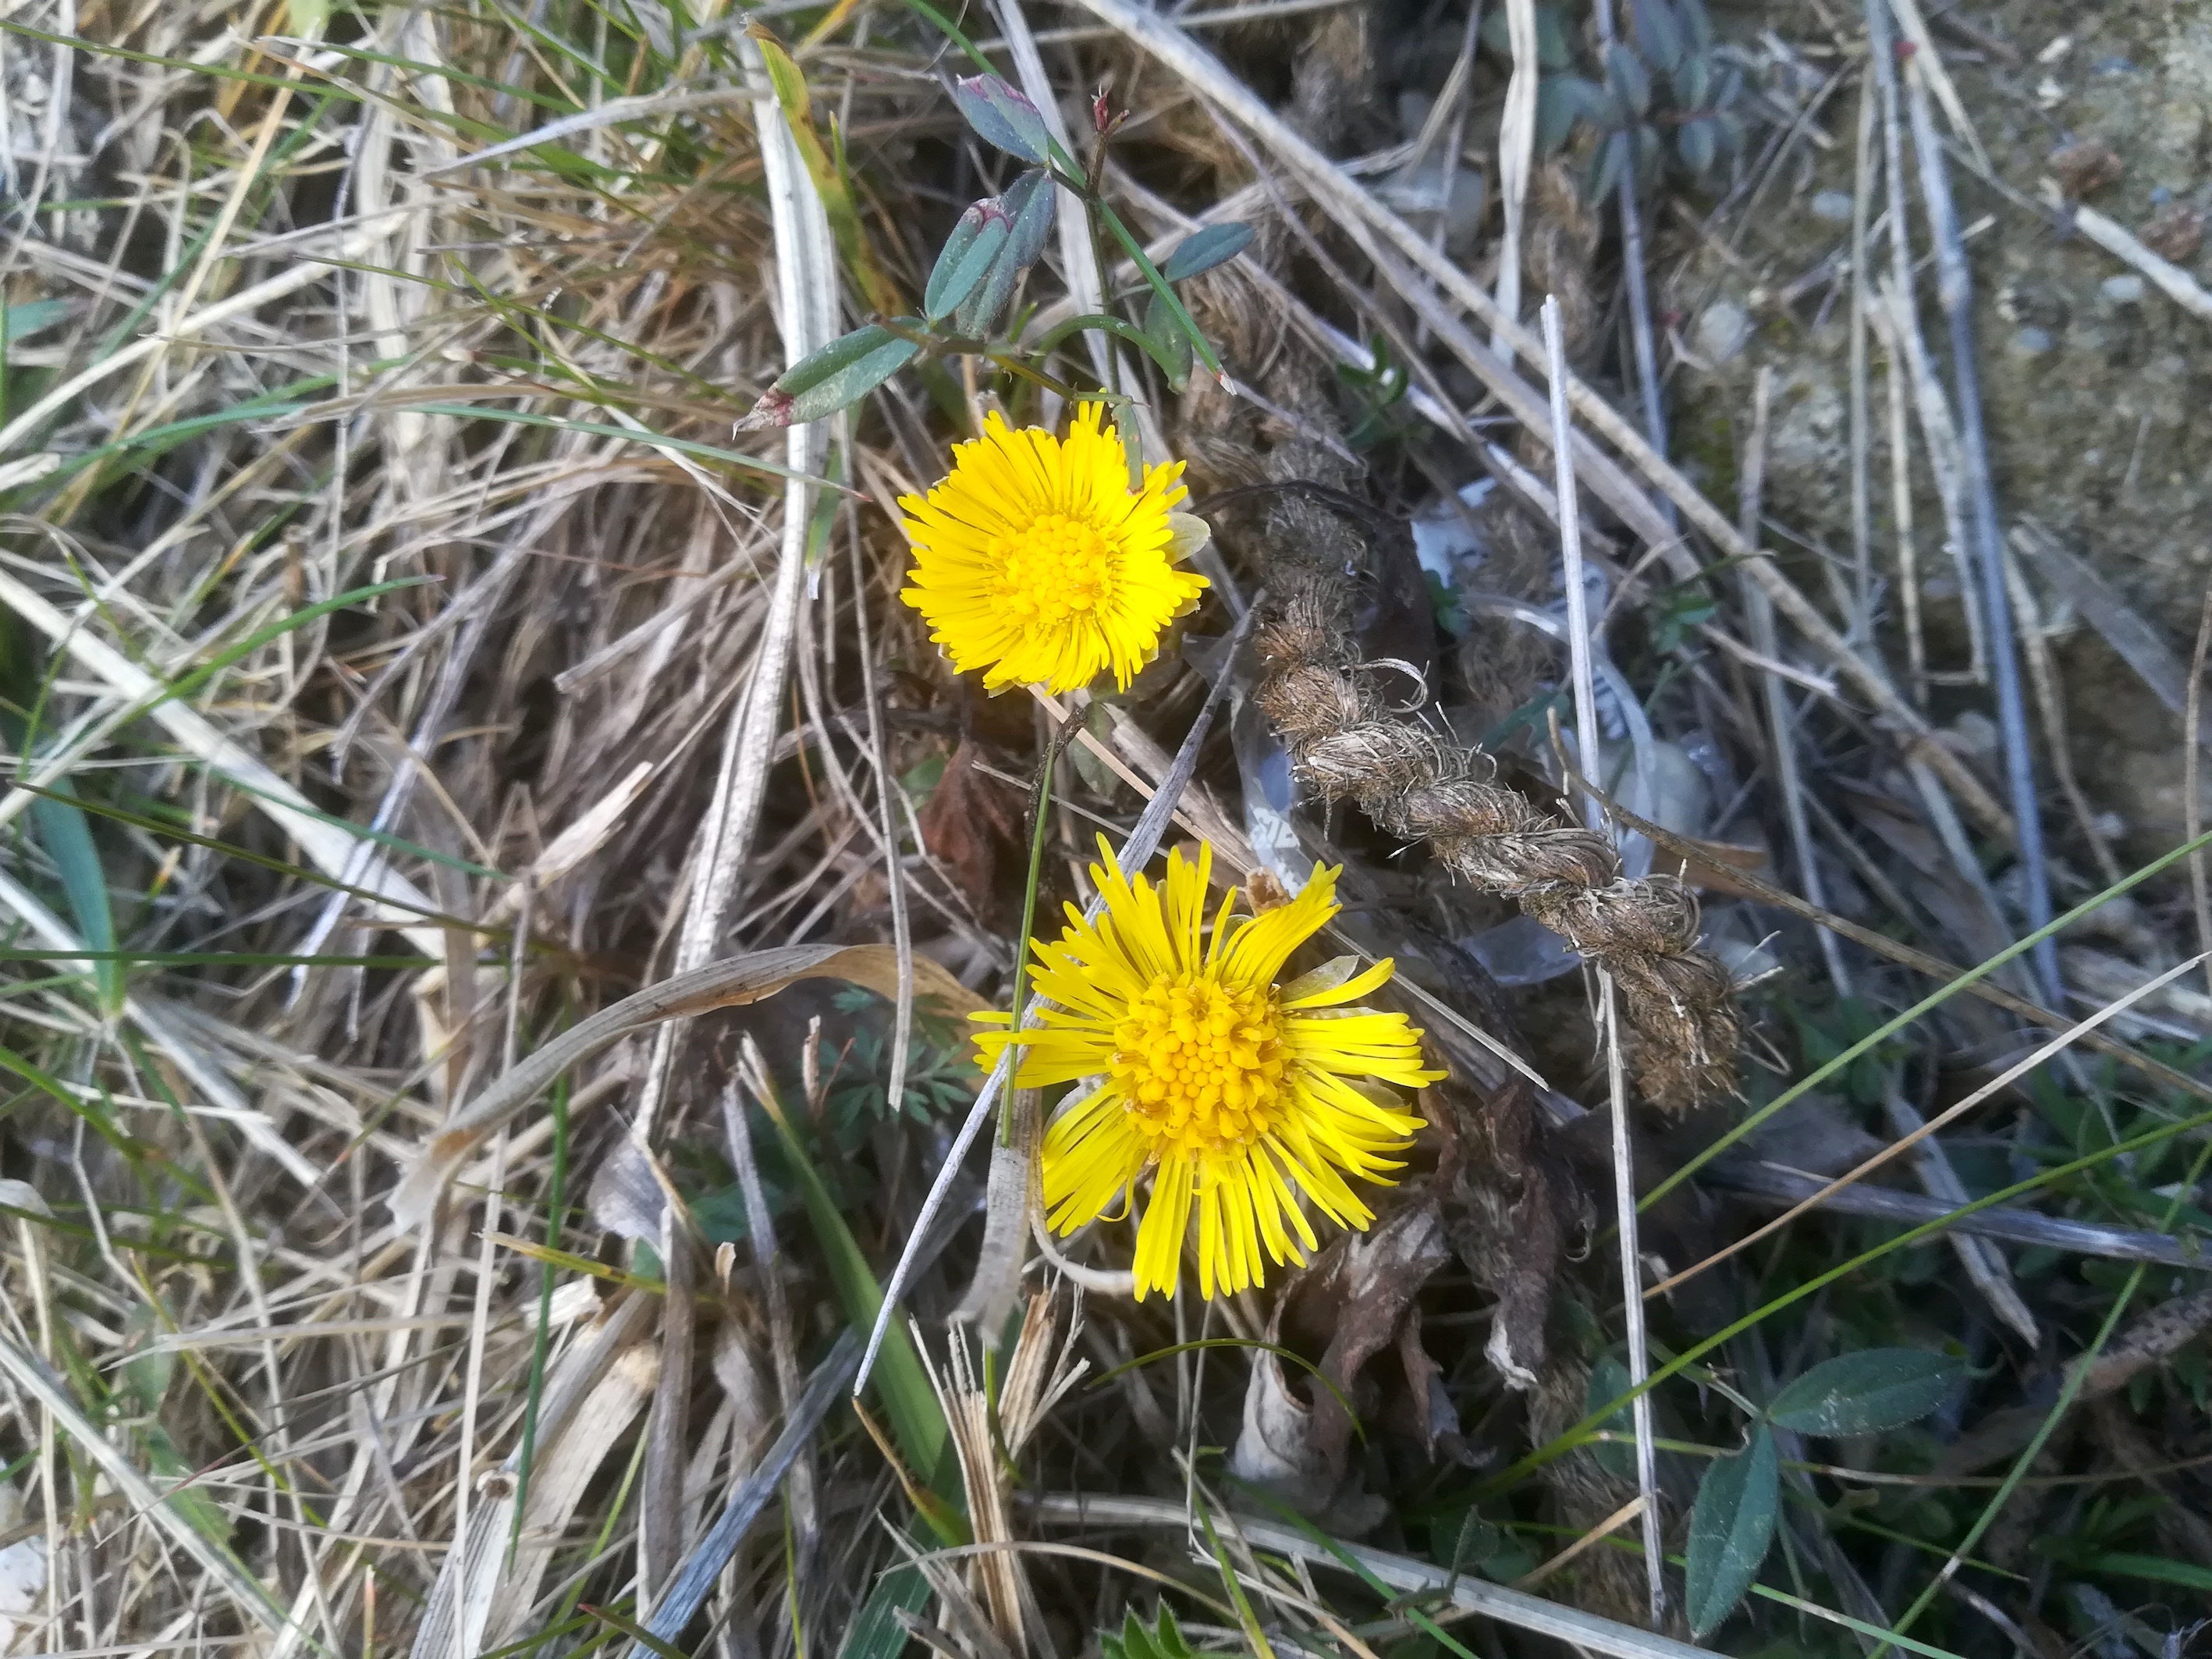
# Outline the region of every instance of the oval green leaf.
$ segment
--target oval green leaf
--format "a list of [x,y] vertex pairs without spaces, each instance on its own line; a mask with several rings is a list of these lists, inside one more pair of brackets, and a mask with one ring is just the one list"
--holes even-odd
[[[840,337],[787,369],[736,427],[740,432],[783,427],[821,418],[842,409],[884,382],[919,352],[921,344],[879,324],[872,324]],[[919,319],[902,319],[908,327],[920,329]]]
[[1252,240],[1254,233],[1249,226],[1237,222],[1206,226],[1182,240],[1160,265],[1161,274],[1169,282],[1182,281],[1218,266],[1240,253]]
[[1938,1407],[1965,1373],[1963,1363],[1949,1356],[1916,1349],[1885,1348],[1846,1354],[1818,1364],[1782,1389],[1768,1406],[1767,1417],[1776,1425],[1803,1433],[1832,1436],[1879,1432],[1917,1421]]
[[1686,1574],[1686,1611],[1693,1635],[1700,1639],[1721,1624],[1750,1589],[1771,1546],[1779,1506],[1778,1455],[1772,1431],[1762,1424],[1754,1427],[1747,1449],[1737,1455],[1717,1460],[1701,1480],[1691,1516]]
[[996,198],[974,203],[962,216],[940,252],[926,285],[924,315],[932,322],[943,319],[970,295],[1006,246],[1012,222]]
[[1049,131],[1034,102],[996,75],[979,75],[954,81],[955,105],[977,135],[995,147],[1031,162],[1042,164],[1048,159],[1051,142]]

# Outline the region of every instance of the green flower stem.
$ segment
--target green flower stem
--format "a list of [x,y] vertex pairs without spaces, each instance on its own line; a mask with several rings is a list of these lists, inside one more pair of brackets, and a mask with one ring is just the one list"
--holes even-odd
[[[1030,947],[1045,848],[1052,774],[1062,748],[1083,718],[1083,710],[1075,708],[1048,738],[1040,759],[1034,793],[1030,856],[1013,973],[1009,1030],[1018,1036],[1022,1028],[1027,998]],[[1010,1073],[1001,1101],[999,1127],[999,1145],[1010,1147],[1014,1121],[1013,1103],[1018,1090],[1014,1075]],[[1019,1060],[1017,1057],[1012,1072],[1018,1073]]]
[[1088,330],[1102,330],[1144,350],[1168,375],[1176,374],[1176,368],[1143,331],[1121,319],[1103,313],[1092,313],[1070,318],[1048,331],[1035,347],[1037,362],[1045,362],[1071,335]]

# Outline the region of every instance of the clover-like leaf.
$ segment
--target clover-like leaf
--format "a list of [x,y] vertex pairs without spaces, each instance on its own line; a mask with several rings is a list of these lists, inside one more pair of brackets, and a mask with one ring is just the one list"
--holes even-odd
[[1150,296],[1143,320],[1143,331],[1152,345],[1152,354],[1168,380],[1171,389],[1180,393],[1188,385],[1194,361],[1189,337],[1161,295],[1155,292]]
[[1228,262],[1249,245],[1254,234],[1250,227],[1237,222],[1206,226],[1183,240],[1159,266],[1162,276],[1170,283],[1184,281]]
[[[1543,72],[1562,72],[1571,66],[1572,54],[1565,27],[1558,7],[1540,4],[1535,9],[1538,66]],[[1510,58],[1512,52],[1510,15],[1504,7],[1492,9],[1486,16],[1479,32],[1482,42],[1500,55]]]
[[1040,169],[1024,172],[996,202],[1009,221],[1009,232],[979,282],[960,304],[952,319],[957,333],[970,337],[984,335],[997,323],[1022,275],[1041,256],[1054,218],[1056,192]]
[[1655,68],[1671,72],[1682,59],[1687,49],[1686,33],[1668,0],[1634,0],[1633,9],[1637,44],[1645,59]]
[[1041,257],[1054,222],[1058,192],[1048,185],[1042,169],[1029,169],[1021,173],[999,199],[1013,224],[1006,255],[1019,270],[1027,269]]
[[1778,1452],[1772,1431],[1764,1424],[1754,1426],[1747,1449],[1734,1456],[1717,1459],[1701,1480],[1692,1512],[1686,1570],[1686,1612],[1693,1636],[1701,1638],[1724,1621],[1752,1585],[1772,1542],[1779,1503]]
[[1711,62],[1704,54],[1688,53],[1674,67],[1670,77],[1676,103],[1686,110],[1701,110],[1706,106],[1708,95],[1711,89]]
[[1779,1390],[1767,1407],[1767,1417],[1776,1425],[1803,1433],[1832,1436],[1871,1433],[1903,1426],[1928,1415],[1941,1405],[1966,1372],[1962,1361],[1950,1356],[1919,1349],[1883,1348],[1844,1354],[1813,1367]]
[[924,315],[933,322],[944,318],[969,295],[1002,252],[1010,239],[1012,222],[999,198],[975,202],[963,212],[940,252],[926,285],[923,306]]
[[1676,148],[1683,166],[1692,176],[1700,178],[1709,171],[1717,156],[1718,143],[1713,118],[1701,117],[1686,121],[1676,132]]
[[1565,75],[1545,76],[1537,89],[1534,143],[1538,155],[1549,155],[1566,143],[1577,122],[1586,120],[1602,129],[1622,125],[1619,106],[1605,88],[1585,78]]
[[1633,143],[1627,129],[1609,132],[1601,142],[1591,165],[1584,195],[1593,205],[1603,204],[1632,174]]
[[1606,49],[1605,58],[1607,82],[1626,109],[1639,118],[1649,112],[1653,90],[1648,70],[1635,52],[1617,40]]
[[981,74],[955,79],[953,94],[957,109],[977,135],[994,146],[1035,164],[1046,162],[1051,145],[1050,131],[1036,106],[1024,94],[996,75]]
[[[842,337],[792,366],[736,425],[739,432],[787,427],[824,417],[852,404],[888,379],[921,351],[921,343],[880,324],[872,324]],[[923,325],[919,319],[899,319],[907,327],[919,331]]]

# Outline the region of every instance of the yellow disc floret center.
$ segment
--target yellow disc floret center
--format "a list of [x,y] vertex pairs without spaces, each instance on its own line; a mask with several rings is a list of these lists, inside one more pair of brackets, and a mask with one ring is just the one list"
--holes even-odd
[[1005,609],[1004,619],[1017,628],[1059,626],[1104,608],[1113,599],[1116,581],[1116,544],[1094,525],[1066,514],[1048,513],[1033,519],[1025,527],[993,538],[988,552],[1000,572],[999,598]]
[[1150,1142],[1155,1157],[1197,1156],[1232,1151],[1250,1145],[1267,1132],[1285,1104],[1281,1026],[1271,988],[1235,989],[1200,974],[1158,976],[1133,1000],[1116,1029],[1111,1075],[1121,1086],[1131,1120]]

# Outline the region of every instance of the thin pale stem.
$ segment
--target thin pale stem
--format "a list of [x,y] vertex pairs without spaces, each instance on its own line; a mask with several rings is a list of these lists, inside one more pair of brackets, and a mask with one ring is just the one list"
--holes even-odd
[[[1646,1329],[1640,1285],[1638,1215],[1626,1072],[1621,1051],[1614,985],[1608,971],[1598,971],[1601,1036],[1605,1045],[1612,1126],[1612,1148],[1629,1375],[1632,1386],[1639,1389],[1632,1404],[1650,1612],[1656,1628],[1665,1613],[1665,1592],[1650,1393]],[[1540,315],[1548,357],[1553,450],[1579,757],[1583,776],[1602,776],[1593,659],[1566,388],[1567,375],[1560,311],[1556,296],[1547,296]],[[1601,802],[1585,795],[1583,812],[1590,827],[1609,834]]]

